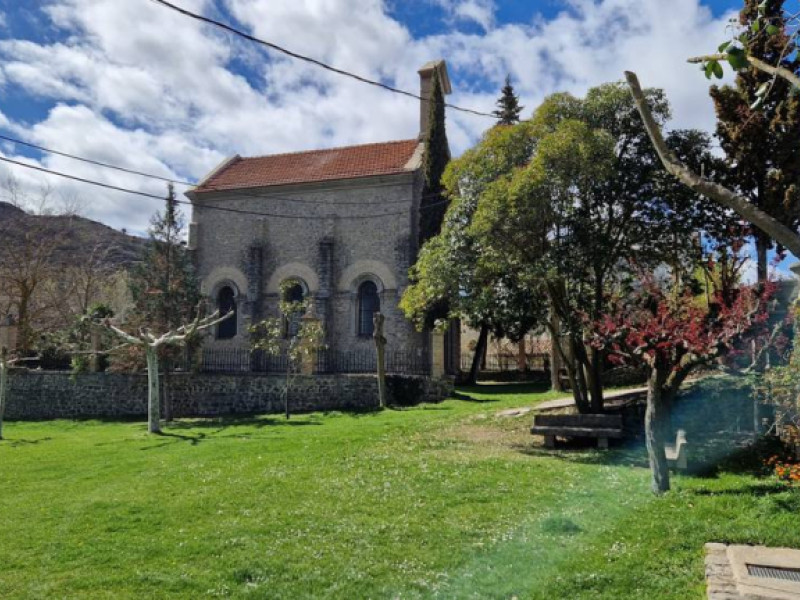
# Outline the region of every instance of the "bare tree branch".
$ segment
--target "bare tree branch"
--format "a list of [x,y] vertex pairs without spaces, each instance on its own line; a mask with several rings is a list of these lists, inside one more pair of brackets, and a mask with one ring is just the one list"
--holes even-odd
[[660,129],[652,115],[635,73],[626,71],[625,75],[636,105],[653,144],[666,170],[691,189],[732,210],[789,250],[796,256],[800,256],[800,235],[751,203],[743,196],[737,194],[725,187],[694,173],[671,152],[666,144]]
[[[773,76],[779,76],[800,89],[800,76],[786,68],[773,66],[753,56],[747,56],[744,57],[750,65],[761,71]],[[730,56],[728,53],[713,54],[688,58],[687,62],[694,64],[712,61],[728,61]]]

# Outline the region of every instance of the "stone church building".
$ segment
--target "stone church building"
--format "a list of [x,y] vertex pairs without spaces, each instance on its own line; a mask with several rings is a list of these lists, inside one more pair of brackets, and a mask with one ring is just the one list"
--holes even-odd
[[[409,139],[345,147],[254,157],[233,156],[211,172],[201,183],[186,194],[193,204],[189,243],[195,257],[202,292],[223,312],[233,308],[237,317],[219,325],[204,347],[211,350],[249,349],[248,326],[264,318],[277,315],[282,283],[289,280],[297,283],[289,292],[294,299],[305,298],[326,332],[326,356],[374,355],[373,314],[379,310],[384,316],[388,356],[401,356],[413,363],[429,361],[431,374],[455,373],[459,362],[458,326],[448,336],[416,331],[397,306],[408,281],[408,271],[417,258],[423,178],[424,133]],[[450,83],[444,60],[431,62],[420,68],[420,132],[426,132],[430,89],[434,70],[438,70],[444,93],[450,93]],[[347,371],[340,359],[328,371]],[[403,372],[402,360],[395,369]]]

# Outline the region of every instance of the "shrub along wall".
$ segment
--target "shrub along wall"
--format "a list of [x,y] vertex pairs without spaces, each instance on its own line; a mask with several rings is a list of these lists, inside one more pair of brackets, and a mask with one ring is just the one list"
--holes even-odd
[[[147,376],[142,374],[96,373],[70,377],[70,373],[16,370],[11,373],[6,417],[12,420],[70,418],[120,418],[145,416],[147,411]],[[282,412],[284,407],[282,393],[285,378],[277,375],[241,374],[232,375],[179,373],[170,375],[169,393],[174,417],[193,417]],[[290,397],[290,409],[294,412],[373,409],[378,406],[377,378],[371,375],[335,375],[298,376],[293,382]],[[386,379],[390,402],[399,405],[410,405],[422,402],[438,402],[446,398],[453,390],[452,382],[424,377],[395,375]]]

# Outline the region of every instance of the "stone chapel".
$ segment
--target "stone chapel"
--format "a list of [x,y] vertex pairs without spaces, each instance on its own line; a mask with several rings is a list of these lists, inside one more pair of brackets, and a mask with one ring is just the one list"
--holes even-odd
[[248,326],[268,316],[277,316],[282,282],[289,280],[295,283],[288,293],[295,299],[310,299],[310,309],[324,326],[327,350],[324,355],[331,364],[320,366],[327,372],[348,372],[352,356],[372,356],[373,313],[380,311],[384,316],[388,356],[403,356],[394,369],[402,372],[405,364],[429,363],[431,375],[454,374],[459,364],[458,326],[445,336],[416,330],[397,305],[408,282],[408,271],[417,258],[423,183],[422,164],[432,78],[436,69],[444,92],[450,94],[451,88],[445,61],[436,60],[420,68],[420,134],[410,139],[327,149],[254,157],[233,156],[221,164],[186,194],[193,204],[188,247],[193,251],[203,294],[223,313],[234,309],[236,317],[220,324],[204,343],[207,350],[249,349]]

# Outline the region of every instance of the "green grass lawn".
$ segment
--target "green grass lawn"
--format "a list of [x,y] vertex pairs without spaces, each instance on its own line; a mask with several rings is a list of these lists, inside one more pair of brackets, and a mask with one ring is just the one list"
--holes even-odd
[[312,414],[297,417],[183,421],[167,429],[165,436],[147,436],[144,423],[71,422],[9,423],[0,450],[0,598],[195,598],[216,596],[246,598],[642,598],[704,599],[703,542],[714,541],[800,546],[800,494],[751,475],[724,472],[713,478],[677,477],[674,492],[660,499],[650,494],[642,449],[546,451],[527,432],[530,416],[496,417],[500,409],[531,404],[553,397],[526,386],[480,386],[442,404],[365,414]]

